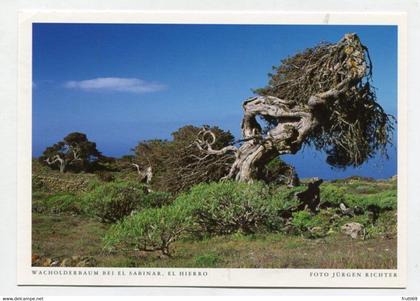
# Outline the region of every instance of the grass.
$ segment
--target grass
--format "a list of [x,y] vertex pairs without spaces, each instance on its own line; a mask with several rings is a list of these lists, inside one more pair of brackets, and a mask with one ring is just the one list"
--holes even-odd
[[309,239],[297,236],[278,234],[267,234],[218,236],[197,241],[189,240],[174,242],[175,251],[172,257],[164,257],[158,252],[127,252],[103,253],[101,238],[109,226],[100,223],[90,218],[71,215],[47,215],[33,214],[33,253],[39,255],[58,259],[75,256],[93,256],[100,267],[198,267],[221,268],[332,268],[385,269],[396,268],[397,261],[396,254],[397,241],[395,237],[389,238],[378,238],[366,240],[353,240],[340,234],[318,239]]

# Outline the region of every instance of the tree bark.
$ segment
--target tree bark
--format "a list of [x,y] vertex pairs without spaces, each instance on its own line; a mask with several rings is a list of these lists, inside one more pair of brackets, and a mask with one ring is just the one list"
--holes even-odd
[[60,166],[59,167],[60,173],[64,173],[65,171],[66,164],[65,164],[64,160],[60,162]]
[[[301,147],[302,143],[312,129],[316,126],[317,122],[309,107],[307,108],[299,108],[292,102],[283,100],[270,96],[260,96],[246,100],[243,105],[244,111],[244,116],[241,127],[245,142],[241,145],[237,151],[237,158],[230,172],[229,177],[242,182],[251,182],[255,179],[258,179],[265,165],[270,161],[280,155],[289,154],[295,154]],[[278,120],[278,124],[263,135],[261,128],[256,119],[257,115],[274,117]]]

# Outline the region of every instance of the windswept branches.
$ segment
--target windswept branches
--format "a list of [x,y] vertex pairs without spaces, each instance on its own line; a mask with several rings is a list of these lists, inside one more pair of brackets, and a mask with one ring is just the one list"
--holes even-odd
[[[392,119],[376,101],[375,91],[371,84],[372,63],[369,56],[367,47],[362,44],[356,34],[347,34],[335,44],[324,43],[282,60],[280,67],[274,67],[275,73],[271,74],[268,86],[255,91],[259,96],[249,98],[243,103],[244,115],[242,122],[243,143],[239,148],[227,147],[217,149],[211,144],[215,139],[214,134],[204,129],[201,134],[208,138],[197,138],[196,145],[204,154],[223,154],[227,152],[235,152],[235,161],[226,177],[240,181],[251,182],[255,179],[260,179],[265,165],[279,155],[296,153],[305,144],[310,144],[327,153],[327,163],[335,167],[358,166],[378,152],[385,154],[387,145],[391,143],[393,124]],[[262,126],[258,123],[261,119],[266,123]]]
[[322,43],[312,48],[309,48],[300,53],[282,60],[280,67],[273,67],[275,73],[270,75],[270,80],[268,86],[254,91],[260,95],[268,95],[277,97],[281,99],[286,99],[303,105],[307,104],[309,99],[315,95],[319,95],[322,99],[329,95],[320,95],[326,92],[330,94],[335,91],[344,93],[346,85],[353,85],[352,80],[358,81],[366,76],[370,77],[371,73],[371,64],[370,59],[365,56],[367,48],[361,44],[360,40],[356,34],[346,34],[342,39],[335,44],[327,43]]
[[[135,157],[133,162],[138,163],[141,169],[151,165],[153,173],[152,185],[154,189],[175,192],[185,190],[197,183],[204,182],[216,181],[227,174],[234,160],[233,152],[233,136],[228,132],[223,131],[217,127],[204,126],[205,130],[190,125],[183,127],[172,133],[173,140],[169,141],[163,140],[153,140],[140,142],[135,149]],[[232,148],[232,152],[227,150]],[[213,150],[219,150],[214,153]],[[195,139],[199,136],[199,140]],[[226,147],[227,149],[222,151]]]
[[207,127],[204,126],[197,134],[197,138],[194,142],[194,143],[199,149],[201,151],[207,154],[207,156],[200,158],[196,158],[200,160],[205,160],[205,158],[209,155],[223,155],[228,153],[229,152],[236,154],[237,150],[238,150],[235,146],[231,145],[226,146],[221,149],[217,150],[216,150],[211,147],[215,144],[216,140],[216,136],[212,131],[212,130]]
[[[385,113],[382,108],[377,102],[375,91],[371,84],[372,66],[367,47],[362,44],[356,34],[347,34],[336,44],[323,43],[282,61],[280,66],[274,68],[277,73],[270,75],[269,86],[255,91],[262,96],[274,96],[278,98],[291,100],[288,106],[297,108],[302,111],[310,111],[314,116],[316,124],[303,142],[314,145],[318,149],[325,150],[328,155],[327,161],[330,165],[343,168],[350,165],[356,166],[360,165],[379,151],[385,155],[387,145],[391,142],[393,126],[392,117]],[[280,120],[271,114],[261,114],[262,118],[269,124],[268,128],[275,126]]]

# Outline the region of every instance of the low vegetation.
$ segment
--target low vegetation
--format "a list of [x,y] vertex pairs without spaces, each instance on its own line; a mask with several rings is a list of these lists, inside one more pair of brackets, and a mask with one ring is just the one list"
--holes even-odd
[[[298,202],[295,195],[306,189],[306,185],[290,188],[286,186],[256,182],[250,184],[227,181],[197,184],[187,191],[177,194],[148,190],[146,186],[132,179],[124,179],[117,173],[111,173],[113,177],[98,177],[91,174],[64,174],[67,182],[86,181],[85,189],[77,191],[65,191],[68,184],[58,181],[54,185],[62,186],[61,192],[50,192],[38,183],[34,186],[32,207],[33,215],[33,241],[34,265],[82,266],[86,264],[94,266],[250,267],[269,268],[273,267],[326,268],[392,268],[396,266],[396,228],[397,188],[395,180],[374,180],[354,178],[325,182],[320,186],[320,204],[316,213],[306,209],[298,210]],[[353,222],[363,225],[363,231],[356,240],[342,233],[342,225]],[[53,178],[58,171],[41,170],[35,175]],[[339,204],[345,206],[350,212],[343,212]]]

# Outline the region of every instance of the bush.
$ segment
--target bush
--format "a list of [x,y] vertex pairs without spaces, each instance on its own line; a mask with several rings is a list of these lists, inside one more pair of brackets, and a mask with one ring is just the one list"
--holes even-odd
[[112,226],[104,238],[104,248],[109,251],[116,249],[146,251],[160,251],[165,255],[170,256],[171,252],[170,248],[171,244],[183,236],[192,226],[192,221],[189,208],[184,208],[180,206],[167,206],[162,208],[150,208],[136,214],[128,217],[122,221]]
[[33,197],[32,206],[32,211],[39,213],[51,213],[55,214],[68,213],[72,213],[79,214],[83,211],[83,207],[82,202],[79,196],[74,194],[68,193],[62,193],[51,195],[42,194],[38,193],[34,193]]
[[367,238],[376,238],[380,237],[389,239],[390,238],[397,238],[397,218],[396,211],[387,211],[380,215],[375,224],[376,225],[370,224],[366,227],[366,234]]
[[230,181],[215,183],[195,185],[189,193],[183,194],[175,200],[175,204],[181,205],[182,204],[191,206],[191,213],[195,221],[199,226],[199,233],[203,234],[207,233],[220,235],[233,233],[239,231],[248,234],[268,230],[279,230],[283,225],[282,211],[294,204],[291,198],[295,190],[284,188],[286,191],[279,191],[272,195],[268,186],[259,182],[251,184],[241,183]]
[[315,238],[324,237],[341,231],[341,226],[348,222],[354,221],[364,224],[364,217],[360,216],[351,217],[341,217],[337,215],[335,209],[331,208],[322,209],[315,215],[310,212],[305,210],[293,213],[293,217],[291,223],[293,229],[296,234],[300,234],[306,237],[311,238]]
[[86,209],[90,214],[100,218],[101,222],[112,223],[117,221],[125,217],[135,210],[138,210],[144,208],[142,202],[145,196],[145,186],[136,182],[124,181],[120,181],[118,182],[111,182],[93,186],[93,190],[85,194],[83,200]]
[[343,187],[337,187],[332,184],[322,184],[321,187],[321,191],[320,195],[321,199],[321,203],[326,206],[338,207],[340,203],[344,203],[348,207],[353,208],[357,206],[358,207],[364,210],[369,210],[373,207],[377,207],[379,211],[380,210],[392,210],[397,208],[397,190],[395,189],[388,190],[376,193],[362,194],[350,193],[346,193],[345,188]]
[[295,231],[299,234],[301,234],[310,238],[315,238],[325,236],[329,228],[321,217],[320,215],[314,215],[308,211],[304,210],[297,212],[293,213],[293,218],[291,222],[292,226],[293,226]]
[[358,195],[347,195],[346,200],[346,205],[353,207],[357,206],[365,210],[370,210],[368,209],[372,207],[376,207],[380,210],[392,210],[397,208],[397,190],[389,190],[378,193],[360,196]]
[[344,189],[342,188],[337,187],[331,184],[325,183],[327,184],[322,184],[320,187],[320,194],[321,204],[328,206],[338,207],[341,203],[346,203],[346,195]]

